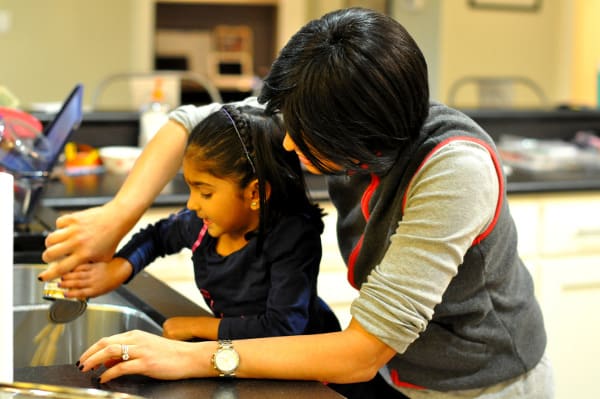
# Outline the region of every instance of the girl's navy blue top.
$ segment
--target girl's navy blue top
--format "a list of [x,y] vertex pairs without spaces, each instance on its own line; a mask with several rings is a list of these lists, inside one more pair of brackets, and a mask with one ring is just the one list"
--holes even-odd
[[287,216],[266,232],[261,250],[257,251],[258,236],[251,237],[245,247],[227,256],[222,256],[216,253],[216,239],[202,232],[203,223],[192,210],[185,209],[145,228],[136,234],[115,256],[127,259],[133,266],[132,278],[157,257],[177,253],[184,248],[191,249],[196,284],[214,315],[221,318],[218,334],[218,339],[237,339],[272,336],[306,334],[335,331],[341,329],[338,320],[326,303],[317,294],[317,279],[321,257],[320,225],[305,215]]

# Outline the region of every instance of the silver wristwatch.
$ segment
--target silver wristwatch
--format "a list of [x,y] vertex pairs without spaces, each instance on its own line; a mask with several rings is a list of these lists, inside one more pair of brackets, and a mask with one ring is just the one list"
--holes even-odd
[[240,360],[238,352],[234,348],[231,340],[219,340],[217,350],[212,356],[211,361],[214,368],[219,372],[219,376],[224,377],[230,377],[235,376],[235,372],[239,365]]

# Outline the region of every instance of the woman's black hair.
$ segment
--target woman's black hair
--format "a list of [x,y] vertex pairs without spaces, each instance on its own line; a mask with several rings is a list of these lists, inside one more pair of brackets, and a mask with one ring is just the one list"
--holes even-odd
[[[297,155],[282,148],[285,132],[281,118],[277,115],[267,115],[264,109],[248,106],[237,107],[230,104],[208,116],[191,131],[186,148],[185,156],[196,162],[201,162],[208,173],[220,178],[228,178],[238,182],[240,189],[244,189],[253,179],[258,179],[259,186],[260,218],[258,233],[260,249],[266,231],[283,217],[290,215],[305,214],[314,222],[319,232],[323,231],[322,210],[310,201],[303,174]],[[270,184],[270,194],[267,198],[266,183]]]
[[385,173],[395,161],[399,152],[416,137],[427,116],[429,107],[429,92],[426,61],[418,46],[405,29],[391,17],[364,8],[348,8],[332,12],[310,22],[292,37],[280,53],[264,82],[259,101],[267,104],[267,112],[281,112],[289,135],[308,160],[323,173],[337,173],[325,165],[321,159],[329,160],[348,171]]

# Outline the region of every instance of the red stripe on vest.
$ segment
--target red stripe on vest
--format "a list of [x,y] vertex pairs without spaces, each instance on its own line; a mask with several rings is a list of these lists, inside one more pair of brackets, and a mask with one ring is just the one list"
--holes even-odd
[[[371,181],[369,185],[365,190],[361,199],[361,210],[366,223],[370,217],[369,203],[380,182],[380,177],[372,173],[371,177]],[[359,288],[356,284],[354,277],[354,267],[358,256],[361,250],[364,237],[364,232],[360,237],[358,242],[351,252],[348,261],[347,279],[352,286],[357,289]]]
[[397,387],[402,387],[421,390],[426,388],[416,385],[400,380],[397,370],[391,370],[390,372],[390,376],[394,385],[399,386]]

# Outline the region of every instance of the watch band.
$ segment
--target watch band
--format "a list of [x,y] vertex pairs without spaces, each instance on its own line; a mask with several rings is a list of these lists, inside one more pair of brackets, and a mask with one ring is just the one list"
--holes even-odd
[[233,346],[233,342],[230,340],[219,340],[218,343],[217,349],[212,356],[211,361],[214,369],[218,371],[220,377],[231,377],[235,376],[235,372],[239,365],[239,355]]

